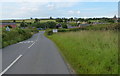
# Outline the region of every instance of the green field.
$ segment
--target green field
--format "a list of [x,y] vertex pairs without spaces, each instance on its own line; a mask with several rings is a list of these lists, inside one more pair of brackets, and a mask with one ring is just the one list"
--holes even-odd
[[59,33],[48,36],[48,37],[54,41],[59,48],[61,53],[64,57],[70,64],[73,69],[74,69],[76,73],[81,74],[117,74],[118,72],[118,33],[114,31],[81,31],[77,32],[73,32]]
[[[30,23],[28,22],[34,23],[35,19],[24,19],[25,22]],[[20,20],[16,20],[16,25],[19,26],[20,26],[20,23],[24,21],[22,19]],[[57,22],[54,20],[47,20],[41,19],[40,21],[41,23],[50,21]],[[0,20],[0,22],[13,22],[13,20]],[[18,23],[17,24],[17,22],[18,22]]]
[[[25,22],[34,22],[36,20],[34,19],[24,19]],[[0,22],[13,22],[13,20],[0,20]],[[40,22],[41,22],[54,21],[55,23],[55,20],[42,20],[44,19],[40,20]],[[16,22],[22,22],[24,20],[20,19],[22,20],[16,20]]]

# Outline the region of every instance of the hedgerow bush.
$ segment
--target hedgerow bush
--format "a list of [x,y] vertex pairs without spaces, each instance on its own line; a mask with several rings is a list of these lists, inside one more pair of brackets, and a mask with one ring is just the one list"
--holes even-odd
[[118,23],[113,23],[109,24],[100,24],[88,26],[84,29],[88,30],[116,30],[120,28],[118,27],[120,27]]
[[68,32],[70,30],[68,29],[58,29],[58,32]]
[[52,35],[53,33],[52,29],[46,29],[45,34],[48,35]]
[[15,28],[10,30],[12,31],[6,31],[5,28],[3,28],[2,33],[2,48],[12,44],[14,44],[21,41],[25,40],[31,37],[34,33],[38,32],[37,29],[27,29]]

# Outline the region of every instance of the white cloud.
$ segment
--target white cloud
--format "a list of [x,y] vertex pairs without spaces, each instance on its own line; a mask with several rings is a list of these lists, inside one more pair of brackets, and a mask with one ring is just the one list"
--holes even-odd
[[11,6],[13,5],[7,6],[3,6],[3,13],[2,11],[3,15],[3,18],[24,18],[28,17],[26,18],[31,17],[35,17],[40,15],[38,14],[41,14],[43,9],[44,9],[43,5],[44,6],[47,4],[43,2],[44,3],[40,2],[42,3],[32,2],[18,2],[15,4],[19,4],[15,6],[16,5]]
[[73,11],[68,11],[68,14],[72,14],[70,15],[74,14],[79,15],[80,13],[80,11],[75,11],[77,10]]
[[53,9],[55,8],[55,5],[53,4],[48,4],[47,7],[52,10]]
[[74,14],[74,11],[68,11],[68,14]]
[[[100,15],[100,16],[104,14],[101,14],[97,13],[93,10],[98,10],[98,8],[93,8],[87,7],[89,8],[82,9],[76,6],[76,5],[80,5],[80,4],[83,5],[81,3],[79,4],[79,2],[21,2],[11,3],[7,2],[8,4],[5,3],[5,5],[3,5],[3,13],[2,11],[3,15],[2,16],[7,19],[10,18],[23,18],[38,17],[42,17],[40,18],[47,17],[51,17],[49,16],[56,17],[67,17],[65,16],[69,17],[73,16],[74,17],[85,17],[83,16],[88,17],[93,16],[97,17],[94,15]],[[86,12],[83,10],[89,10],[93,11],[93,13],[91,12]],[[108,12],[106,15],[111,16],[115,13],[111,13],[111,15],[108,15]]]
[[80,11],[76,11],[77,14],[80,14]]

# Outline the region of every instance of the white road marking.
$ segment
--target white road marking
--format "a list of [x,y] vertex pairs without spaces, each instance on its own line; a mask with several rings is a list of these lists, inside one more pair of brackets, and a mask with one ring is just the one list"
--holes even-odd
[[34,41],[33,45],[32,43],[28,48],[32,47],[35,43]]
[[35,41],[25,41],[21,42],[17,43],[17,44],[26,43],[33,43]]
[[[29,48],[31,48],[35,43],[35,42],[28,47]],[[39,38],[39,33],[38,36],[36,40],[37,42]],[[33,42],[33,41],[32,40],[32,42]]]
[[5,72],[9,70],[9,68],[11,68],[22,56],[23,55],[19,55],[7,68],[3,71],[0,73],[0,76],[2,76]]

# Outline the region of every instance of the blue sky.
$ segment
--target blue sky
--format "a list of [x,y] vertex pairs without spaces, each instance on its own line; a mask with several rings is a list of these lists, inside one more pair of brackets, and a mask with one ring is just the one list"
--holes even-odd
[[2,10],[1,9],[0,11],[2,11],[2,15],[2,19],[14,19],[18,18],[18,19],[34,17],[33,18],[39,17],[37,18],[47,18],[51,16],[56,18],[59,17],[80,17],[84,18],[91,17],[113,17],[113,16],[118,14],[118,2],[2,2]]

